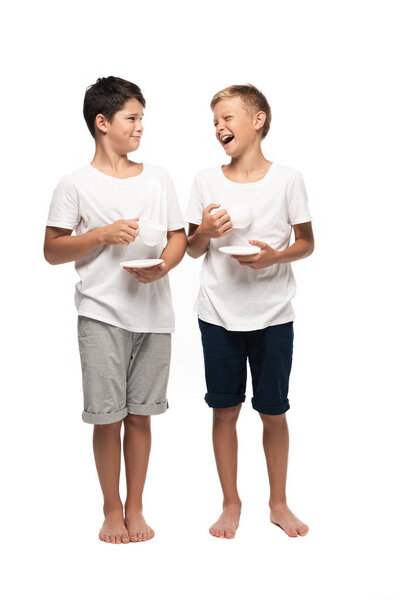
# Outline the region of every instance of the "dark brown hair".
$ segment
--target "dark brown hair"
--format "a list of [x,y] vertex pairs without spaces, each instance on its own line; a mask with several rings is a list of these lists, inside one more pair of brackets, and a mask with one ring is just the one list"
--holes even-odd
[[145,107],[145,100],[139,87],[135,84],[123,79],[112,76],[102,78],[98,78],[95,84],[89,86],[86,90],[83,106],[83,114],[91,135],[95,138],[95,119],[98,114],[103,114],[110,122],[116,112],[122,109],[126,101],[135,98]]

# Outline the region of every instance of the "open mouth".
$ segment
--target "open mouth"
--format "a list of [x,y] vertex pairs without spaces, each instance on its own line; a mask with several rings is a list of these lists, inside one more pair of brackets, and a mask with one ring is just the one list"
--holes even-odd
[[228,144],[234,139],[234,135],[226,135],[221,138],[222,143],[226,146]]

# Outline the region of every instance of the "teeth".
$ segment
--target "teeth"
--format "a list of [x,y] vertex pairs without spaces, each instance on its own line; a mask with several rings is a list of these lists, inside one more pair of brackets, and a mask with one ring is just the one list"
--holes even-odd
[[232,135],[226,135],[221,138],[221,139],[224,143],[226,140],[230,140],[234,138],[234,136]]

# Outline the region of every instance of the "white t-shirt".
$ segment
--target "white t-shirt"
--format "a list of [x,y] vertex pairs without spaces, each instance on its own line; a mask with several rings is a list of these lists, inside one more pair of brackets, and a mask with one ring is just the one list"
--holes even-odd
[[245,229],[235,229],[227,236],[211,239],[202,267],[200,289],[194,308],[202,320],[235,331],[251,331],[291,321],[295,316],[290,302],[295,294],[296,286],[290,263],[276,264],[261,270],[256,270],[240,265],[237,260],[218,251],[220,247],[234,245],[248,245],[249,240],[263,241],[279,251],[286,249],[290,242],[292,225],[311,221],[304,181],[301,173],[295,169],[273,163],[265,176],[259,181],[248,183],[236,183],[227,178],[220,167],[207,169],[197,174],[193,183],[189,205],[186,214],[186,221],[198,225],[202,222],[202,210],[211,203],[219,204],[226,209],[238,203],[250,205],[253,211],[253,222]]
[[[184,227],[184,223],[171,177],[164,168],[145,163],[142,173],[135,177],[120,179],[104,174],[90,164],[63,177],[54,191],[47,222],[48,226],[72,229],[79,235],[122,219],[131,219],[137,217],[162,223],[169,232]],[[79,315],[90,317],[131,331],[163,333],[174,331],[174,316],[168,275],[149,284],[142,283],[120,266],[121,261],[143,258],[160,258],[165,242],[151,248],[143,244],[139,237],[127,246],[107,245],[98,248],[75,262],[75,267],[80,278],[75,291],[75,302]]]

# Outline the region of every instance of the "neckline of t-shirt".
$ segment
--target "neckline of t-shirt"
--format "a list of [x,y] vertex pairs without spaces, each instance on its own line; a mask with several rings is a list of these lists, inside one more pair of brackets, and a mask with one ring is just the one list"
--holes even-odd
[[138,175],[126,178],[119,178],[108,175],[104,173],[89,163],[89,165],[90,169],[97,173],[102,177],[106,178],[113,181],[125,183],[123,182],[131,182],[134,180],[140,179],[144,175],[146,170],[147,170],[146,165],[144,162],[142,171]]
[[264,177],[259,180],[252,182],[236,182],[229,179],[224,175],[222,167],[218,167],[218,171],[223,180],[229,184],[234,184],[232,185],[238,186],[255,187],[260,185],[262,184],[267,180],[270,173],[275,164],[276,163],[272,162],[267,172],[264,176]]

